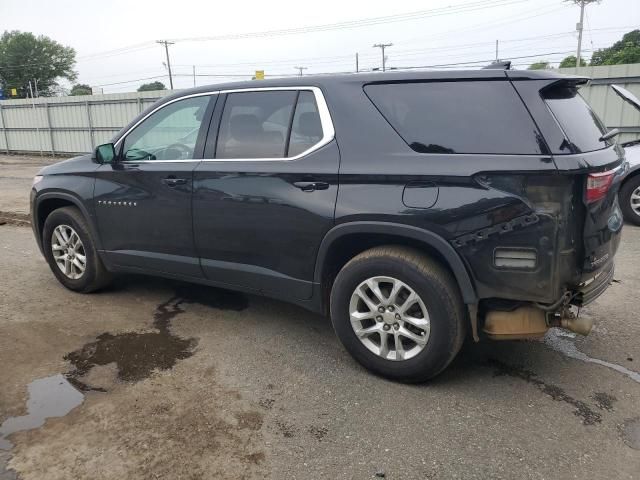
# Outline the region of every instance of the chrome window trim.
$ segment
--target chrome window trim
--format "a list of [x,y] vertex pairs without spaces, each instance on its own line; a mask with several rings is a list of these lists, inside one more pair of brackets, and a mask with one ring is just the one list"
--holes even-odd
[[118,162],[131,164],[146,163],[174,163],[197,162],[253,162],[276,161],[294,161],[306,156],[330,143],[335,137],[335,131],[327,103],[320,88],[313,86],[289,86],[285,87],[253,87],[233,89],[217,90],[192,94],[173,99],[155,108],[137,122],[130,128],[118,139],[114,145],[116,147],[139,125],[154,113],[167,106],[178,101],[195,97],[230,93],[276,91],[310,91],[314,94],[321,122],[323,133],[321,140],[304,151],[299,154],[292,157],[252,158],[227,158],[172,160],[143,160],[139,161],[125,160]]

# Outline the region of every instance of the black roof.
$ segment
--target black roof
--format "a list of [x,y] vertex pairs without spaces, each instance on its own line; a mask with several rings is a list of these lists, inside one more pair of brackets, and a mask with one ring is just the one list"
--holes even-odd
[[586,78],[581,77],[565,75],[552,70],[512,70],[490,69],[478,69],[474,70],[438,70],[416,71],[371,72],[365,73],[333,74],[295,76],[260,80],[252,80],[215,84],[182,90],[173,94],[165,99],[175,98],[195,93],[201,93],[219,90],[272,87],[305,86],[329,87],[342,83],[358,83],[362,84],[401,81],[436,80],[475,79],[504,79],[504,78],[533,80],[573,78]]

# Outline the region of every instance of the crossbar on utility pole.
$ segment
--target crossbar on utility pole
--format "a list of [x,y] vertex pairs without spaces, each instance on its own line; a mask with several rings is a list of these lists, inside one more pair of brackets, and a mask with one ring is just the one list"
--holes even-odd
[[170,89],[173,90],[173,84],[171,67],[168,46],[172,45],[176,42],[172,42],[165,40],[159,40],[155,42],[162,45],[164,45],[165,50],[167,67],[169,75]]
[[299,72],[299,76],[303,76],[303,70],[305,70],[309,67],[303,66],[295,66],[294,69],[297,69]]
[[386,69],[386,65],[385,48],[393,46],[393,44],[392,43],[388,43],[386,44],[382,43],[380,44],[375,44],[374,43],[373,48],[381,48],[382,58],[382,71],[384,72]]

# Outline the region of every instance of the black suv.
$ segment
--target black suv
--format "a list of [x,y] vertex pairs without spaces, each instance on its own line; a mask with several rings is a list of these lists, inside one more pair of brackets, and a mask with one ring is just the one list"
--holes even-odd
[[91,292],[105,285],[114,273],[131,272],[155,275],[265,295],[292,302],[313,311],[329,314],[340,340],[358,361],[379,374],[405,381],[423,381],[442,371],[457,354],[465,338],[523,338],[542,335],[549,326],[563,326],[586,334],[591,326],[571,315],[571,306],[589,303],[606,289],[613,275],[613,261],[623,224],[615,193],[627,168],[623,153],[577,91],[587,80],[548,72],[493,70],[317,76],[227,84],[181,91],[157,102],[96,152],[44,168],[35,179],[31,195],[33,232],[57,280],[74,291]]

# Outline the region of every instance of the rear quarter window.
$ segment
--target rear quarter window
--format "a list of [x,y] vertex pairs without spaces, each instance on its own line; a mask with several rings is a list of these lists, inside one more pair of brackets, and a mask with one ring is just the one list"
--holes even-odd
[[465,81],[371,84],[364,87],[366,94],[390,124],[413,150],[421,153],[466,154],[541,154],[545,151],[544,143],[524,105],[509,82],[498,80],[494,81]]
[[545,101],[562,130],[567,140],[560,146],[559,151],[552,153],[577,153],[593,151],[605,148],[612,143],[599,140],[607,130],[602,122],[579,93],[577,86],[563,85],[544,90],[542,94]]

